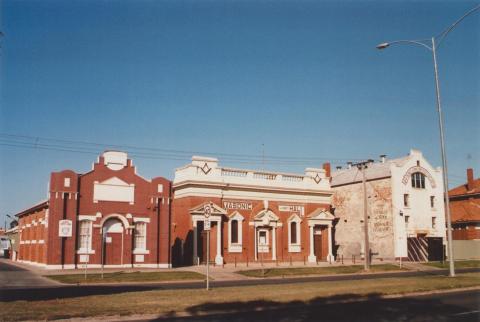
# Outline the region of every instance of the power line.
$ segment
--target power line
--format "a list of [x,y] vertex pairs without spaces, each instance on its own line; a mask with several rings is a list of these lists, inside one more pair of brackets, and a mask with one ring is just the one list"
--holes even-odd
[[98,154],[101,150],[110,149],[121,149],[141,158],[153,158],[177,160],[183,160],[197,154],[201,154],[211,156],[221,156],[222,160],[229,161],[252,163],[259,163],[263,160],[270,163],[281,164],[297,164],[326,161],[333,161],[337,162],[355,160],[354,158],[305,157],[279,156],[266,156],[263,158],[257,155],[225,153],[219,153],[203,151],[193,151],[155,148],[140,146],[90,142],[30,136],[0,133],[0,144],[9,146],[33,148],[66,151],[70,152],[93,153]]

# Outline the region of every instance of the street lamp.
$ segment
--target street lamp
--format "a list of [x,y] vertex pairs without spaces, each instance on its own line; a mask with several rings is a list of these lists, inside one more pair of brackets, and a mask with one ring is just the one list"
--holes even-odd
[[478,5],[464,14],[464,15],[438,35],[431,38],[432,39],[408,40],[400,40],[381,43],[375,47],[380,50],[382,50],[394,44],[399,44],[403,43],[419,45],[427,49],[432,52],[435,80],[436,98],[439,126],[441,149],[441,154],[443,170],[443,186],[445,198],[445,203],[447,226],[447,235],[450,276],[455,276],[453,253],[451,220],[449,204],[448,191],[447,158],[446,159],[444,132],[443,128],[444,126],[443,118],[441,106],[437,60],[436,52],[446,35],[452,30],[465,18],[476,11],[480,9],[480,5]]
[[7,214],[6,213],[4,220],[4,229],[6,233],[7,229],[7,217],[11,219],[13,218],[9,215]]

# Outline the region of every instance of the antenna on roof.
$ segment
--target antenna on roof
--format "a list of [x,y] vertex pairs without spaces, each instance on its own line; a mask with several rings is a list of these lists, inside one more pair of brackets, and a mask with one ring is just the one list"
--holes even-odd
[[264,143],[262,143],[262,171],[265,171],[265,156]]

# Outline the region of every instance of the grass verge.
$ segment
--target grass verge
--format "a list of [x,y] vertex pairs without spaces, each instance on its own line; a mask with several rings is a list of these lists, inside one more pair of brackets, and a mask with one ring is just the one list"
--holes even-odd
[[[262,276],[262,271],[261,269],[237,271],[237,273],[250,277],[281,277],[288,276],[311,275],[347,274],[350,274],[363,272],[365,266],[361,265],[352,265],[348,266],[317,267],[283,268],[265,268]],[[369,272],[381,272],[402,270],[399,266],[388,264],[381,264],[377,265],[372,265]]]
[[107,283],[130,282],[153,282],[168,281],[191,280],[203,280],[205,276],[199,273],[186,271],[160,272],[138,272],[126,272],[104,273],[103,279],[101,278],[101,274],[93,273],[95,274],[87,274],[86,280],[84,274],[47,275],[46,277],[62,283],[71,284],[94,283]]
[[[466,260],[464,261],[455,261],[455,268],[480,268],[480,260]],[[445,269],[449,267],[449,263],[450,262],[447,261],[443,262],[433,262],[421,263],[424,265],[440,268],[444,268]]]
[[80,297],[42,301],[30,301],[0,302],[0,320],[50,320],[64,318],[118,315],[147,314],[155,314],[172,317],[187,313],[192,315],[221,313],[226,312],[233,313],[239,310],[270,309],[284,305],[306,305],[319,301],[327,302],[334,296],[354,299],[384,295],[480,286],[480,273],[459,274],[453,278],[442,276],[431,276],[370,279],[372,280],[318,282],[262,286],[227,287],[210,290],[161,290]]

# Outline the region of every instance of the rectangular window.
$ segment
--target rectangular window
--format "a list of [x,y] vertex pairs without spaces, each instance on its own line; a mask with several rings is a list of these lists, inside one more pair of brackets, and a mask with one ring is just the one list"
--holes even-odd
[[293,244],[297,244],[297,223],[295,222],[291,222],[290,225],[290,234],[291,238],[290,243]]
[[232,220],[231,225],[231,243],[234,244],[238,243],[238,220]]
[[83,220],[79,222],[79,234],[80,238],[79,243],[80,249],[85,250],[89,250],[90,248],[91,232],[90,230],[91,224],[88,220]]
[[267,245],[266,231],[260,231],[259,234],[259,245]]
[[430,196],[430,204],[431,208],[434,208],[435,206],[435,196]]
[[405,224],[408,225],[409,221],[409,216],[405,216],[404,219],[405,217]]
[[409,194],[404,194],[404,207],[409,207]]
[[432,217],[432,228],[435,229],[436,229],[436,217]]
[[146,223],[144,222],[138,222],[136,223],[135,224],[135,241],[134,248],[137,249],[145,250],[146,248]]

